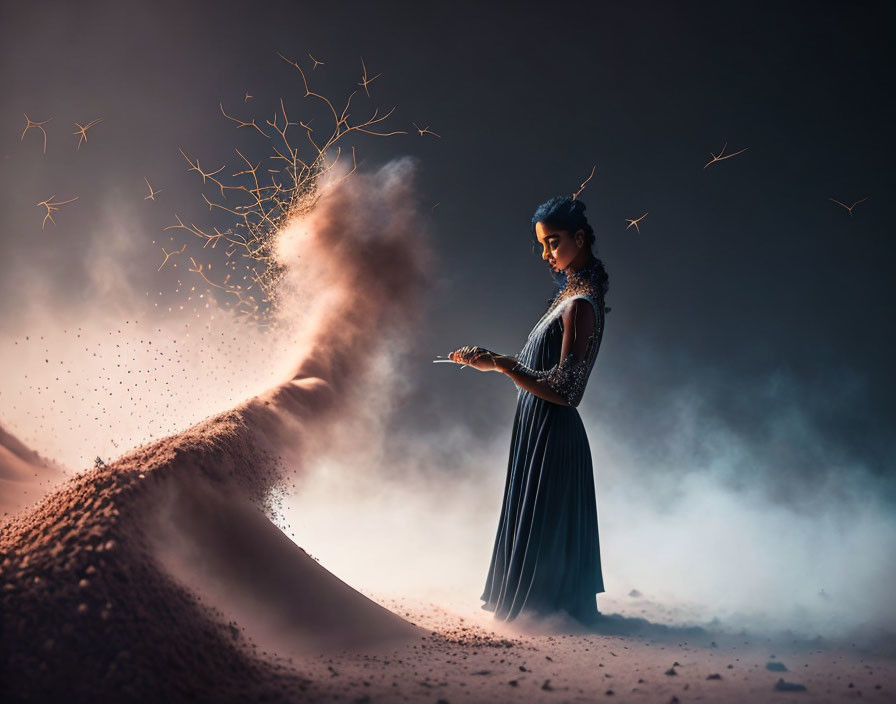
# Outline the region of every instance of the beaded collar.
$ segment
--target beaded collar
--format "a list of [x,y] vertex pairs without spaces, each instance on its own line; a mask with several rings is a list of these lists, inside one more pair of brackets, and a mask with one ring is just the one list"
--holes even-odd
[[554,303],[559,303],[568,298],[576,296],[584,296],[596,302],[601,301],[603,297],[603,292],[596,258],[587,265],[581,269],[566,276],[566,283],[558,292],[553,300]]
[[539,334],[547,326],[554,323],[565,301],[576,296],[582,296],[590,300],[596,309],[605,313],[609,312],[609,308],[603,305],[603,290],[595,260],[570,276],[563,276],[561,280],[565,279],[565,282],[552,299],[547,300],[547,309],[530,333],[529,338]]

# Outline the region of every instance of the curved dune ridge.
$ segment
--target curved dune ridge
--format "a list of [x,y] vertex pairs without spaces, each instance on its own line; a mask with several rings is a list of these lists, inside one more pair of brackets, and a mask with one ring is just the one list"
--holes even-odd
[[274,489],[306,463],[334,421],[351,410],[351,389],[364,379],[379,343],[415,319],[427,277],[428,252],[413,186],[413,163],[402,159],[372,174],[357,174],[322,186],[322,195],[311,215],[289,222],[278,235],[281,261],[287,266],[282,306],[304,306],[296,371],[280,385],[175,435],[137,448],[105,466],[80,473],[30,507],[10,517],[0,529],[0,593],[2,604],[0,679],[16,700],[134,698],[144,700],[193,697],[217,701],[255,701],[310,687],[300,667],[286,667],[284,659],[338,648],[363,649],[417,638],[427,633],[366,598],[320,566],[271,522],[264,507]]

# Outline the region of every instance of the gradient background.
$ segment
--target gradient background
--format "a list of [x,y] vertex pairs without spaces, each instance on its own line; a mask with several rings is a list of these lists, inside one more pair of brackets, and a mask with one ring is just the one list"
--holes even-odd
[[[468,343],[515,354],[553,292],[549,271],[531,247],[530,214],[547,197],[575,191],[596,162],[596,174],[582,194],[610,280],[605,338],[580,410],[592,441],[608,598],[662,582],[670,603],[726,592],[730,613],[801,614],[812,629],[835,597],[848,626],[896,620],[884,593],[896,572],[896,488],[893,258],[896,246],[887,212],[894,186],[892,43],[896,10],[888,3],[547,3],[540,5],[452,3],[124,3],[3,3],[0,12],[1,324],[7,363],[0,378],[0,419],[34,448],[82,470],[117,435],[117,451],[159,435],[112,412],[89,421],[101,395],[54,388],[43,364],[85,369],[66,351],[75,327],[91,328],[97,341],[134,315],[162,326],[200,281],[180,267],[157,271],[163,246],[214,257],[183,231],[164,231],[177,214],[204,226],[233,224],[201,202],[199,181],[178,152],[178,146],[210,168],[236,164],[233,148],[263,148],[250,130],[235,130],[219,111],[262,122],[286,99],[292,119],[327,118],[302,99],[298,75],[274,53],[310,64],[306,51],[326,63],[308,74],[313,87],[341,102],[359,79],[362,55],[374,80],[357,113],[398,106],[386,125],[410,134],[357,140],[360,169],[372,169],[401,154],[418,158],[420,198],[436,207],[425,225],[437,256],[425,322],[373,395],[377,452],[365,441],[329,466],[368,457],[370,486],[402,487],[405,524],[454,524],[419,539],[434,555],[429,572],[469,564],[468,587],[484,576],[503,484],[516,389],[502,376],[429,363],[432,357]],[[159,424],[173,432],[274,379],[290,358],[266,369],[257,334],[224,318],[218,331],[230,342],[211,361],[196,338],[159,375],[134,388],[129,401],[154,410]],[[359,520],[397,509],[366,485],[335,499],[322,479],[297,502],[312,553],[333,546],[328,567],[363,584],[375,569],[351,575],[359,556],[336,550],[347,538],[313,511]],[[405,528],[385,526],[376,559],[409,550]],[[34,205],[54,192],[59,200],[79,196],[41,230],[42,209]],[[46,155],[34,129],[20,139],[25,113],[49,124]],[[188,373],[190,388],[210,389],[192,405],[170,395]],[[78,151],[73,124],[103,117]],[[725,143],[740,156],[702,168]],[[787,588],[795,597],[776,611],[767,603]],[[827,198],[849,203],[869,197],[850,214]],[[163,193],[146,202],[144,176]],[[639,234],[623,220],[647,213]],[[59,426],[75,418],[80,432],[66,435]],[[417,136],[411,120],[442,136]],[[722,609],[718,602],[692,617],[702,619]],[[693,587],[694,570],[704,571],[703,587]]]

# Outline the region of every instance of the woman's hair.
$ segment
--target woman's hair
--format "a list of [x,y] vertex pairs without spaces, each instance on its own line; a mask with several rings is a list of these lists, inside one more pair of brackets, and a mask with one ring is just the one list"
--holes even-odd
[[[593,229],[584,214],[586,207],[583,201],[567,196],[556,196],[544,202],[537,207],[531,219],[531,229],[533,240],[538,242],[535,230],[536,223],[541,222],[550,227],[565,230],[572,236],[580,229],[584,231],[586,242],[590,249],[595,245],[596,239]],[[594,250],[593,254],[596,260],[595,266],[603,295],[608,291],[608,276],[602,262]],[[551,272],[554,279],[558,286],[562,288],[566,282],[565,272]]]

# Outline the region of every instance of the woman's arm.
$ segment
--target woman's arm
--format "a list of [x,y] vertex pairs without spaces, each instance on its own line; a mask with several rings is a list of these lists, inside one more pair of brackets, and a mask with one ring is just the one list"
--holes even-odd
[[516,385],[545,400],[561,405],[570,405],[562,395],[552,389],[547,383],[546,377],[537,377],[521,369],[514,370],[518,361],[515,357],[504,355],[498,355],[495,359],[496,370],[504,373],[514,381]]
[[551,387],[545,378],[548,372],[532,373],[521,367],[515,357],[499,354],[477,346],[473,347],[466,346],[449,354],[448,358],[457,363],[472,367],[482,372],[495,371],[503,372],[512,378],[517,385],[524,388],[532,394],[551,402],[561,405],[569,405],[566,399]]
[[516,358],[502,355],[495,358],[495,369],[504,372],[519,386],[539,397],[557,404],[575,407],[580,401],[587,378],[588,354],[595,328],[595,313],[591,304],[584,299],[574,299],[564,309],[562,315],[564,333],[561,345],[560,363],[550,370],[543,372],[535,372],[519,365]]

